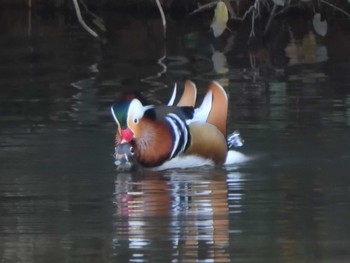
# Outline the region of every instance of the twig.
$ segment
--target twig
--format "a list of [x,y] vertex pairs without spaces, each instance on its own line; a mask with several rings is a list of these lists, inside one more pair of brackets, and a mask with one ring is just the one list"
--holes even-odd
[[102,23],[103,23],[103,19],[100,17],[96,15],[96,14],[89,10],[85,2],[83,1],[85,0],[79,0],[81,5],[84,7],[85,11],[86,12],[88,13],[96,19]]
[[261,0],[255,0],[254,4],[250,6],[250,8],[246,11],[242,17],[236,17],[235,19],[243,21],[248,15],[248,14],[252,12],[253,13],[252,15],[255,20],[255,11],[259,9],[259,1]]
[[231,18],[233,18],[237,16],[234,11],[234,9],[233,9],[231,4],[229,0],[223,0],[223,1],[225,4],[227,8]]
[[[250,12],[254,9],[254,5],[250,6],[250,7],[245,13],[243,16],[244,17],[238,17],[235,13],[231,5],[228,6],[227,3],[232,2],[237,0],[224,0],[224,1],[228,7],[228,9],[230,13],[232,19],[243,21]],[[200,6],[196,9],[188,14],[187,16],[190,16],[194,14],[216,6],[219,1],[214,1]],[[255,0],[258,1],[260,0]],[[238,3],[239,5],[239,2]]]
[[338,7],[333,4],[332,4],[325,0],[320,0],[320,2],[321,2],[332,7],[342,13],[350,17],[350,13],[347,12]]
[[105,32],[106,30],[104,23],[104,20],[88,9],[87,5],[85,4],[84,0],[79,0],[81,5],[84,7],[85,11],[86,12],[92,16],[92,17],[96,19],[92,21],[98,28],[99,26],[99,29]]
[[259,16],[260,8],[259,1],[261,0],[255,0],[255,2],[244,15],[244,18],[249,10],[250,13],[252,10],[252,28],[250,33],[250,37],[254,37],[255,35],[255,24],[256,12],[258,9],[258,14]]
[[204,9],[209,9],[217,5],[218,1],[214,1],[216,2],[210,2],[206,4],[200,6],[196,9],[187,15],[188,16],[190,16],[201,11],[206,10]]
[[275,13],[274,17],[275,17],[285,12],[289,9],[295,7],[299,5],[299,3],[291,4],[291,0],[289,0],[288,3],[287,2],[284,8],[283,8],[279,11]]
[[270,26],[275,13],[277,8],[277,6],[275,3],[270,14],[270,16],[268,21],[266,25],[264,30],[264,34],[266,34]]
[[256,0],[254,4],[255,11],[257,11],[256,14],[255,18],[261,17],[260,16],[260,2],[263,0]]
[[250,34],[249,38],[250,37],[254,37],[255,35],[255,28],[254,30],[255,24],[255,8],[253,11],[252,17],[251,15],[252,21],[252,26]]
[[87,32],[91,34],[93,36],[97,38],[99,38],[98,34],[94,31],[86,24],[81,15],[80,8],[78,3],[77,0],[72,0],[74,5],[77,17],[79,22]]
[[[269,2],[265,0],[266,1],[262,0],[261,1],[263,6],[265,6],[268,11],[271,11],[271,7]],[[274,3],[272,0],[273,4],[274,4]]]
[[166,38],[166,20],[164,12],[159,0],[155,0],[160,13],[162,19],[163,31],[163,37]]
[[299,5],[297,4],[296,4],[292,6],[286,6],[279,11],[274,14],[274,18],[275,17],[283,13],[292,7]]
[[254,5],[250,6],[250,7],[240,19],[240,17],[236,17],[235,19],[243,21],[249,13],[253,12],[254,10]]

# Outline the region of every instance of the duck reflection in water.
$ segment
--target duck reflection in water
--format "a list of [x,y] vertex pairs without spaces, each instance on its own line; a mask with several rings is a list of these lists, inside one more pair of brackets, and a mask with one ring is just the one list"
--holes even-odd
[[167,263],[174,260],[197,259],[213,260],[217,262],[229,262],[230,257],[228,248],[229,244],[229,233],[227,175],[224,170],[202,169],[202,171],[183,171],[179,172],[173,171],[164,172],[146,171],[138,173],[119,173],[115,182],[115,233],[114,245],[120,247],[129,254],[138,255],[138,259],[143,262],[156,257],[169,257]]
[[114,156],[115,160],[115,164],[116,166],[118,171],[129,171],[137,167],[137,162],[135,157],[134,156],[134,150],[131,144],[129,143],[121,143],[123,144],[118,144],[115,148]]

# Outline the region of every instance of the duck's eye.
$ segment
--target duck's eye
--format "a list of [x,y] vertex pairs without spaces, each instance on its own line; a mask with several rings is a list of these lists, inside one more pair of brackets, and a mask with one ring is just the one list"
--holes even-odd
[[133,124],[138,124],[139,121],[138,118],[134,118],[133,122],[135,123]]
[[134,155],[135,151],[134,153],[134,148],[131,146],[129,150],[131,155]]

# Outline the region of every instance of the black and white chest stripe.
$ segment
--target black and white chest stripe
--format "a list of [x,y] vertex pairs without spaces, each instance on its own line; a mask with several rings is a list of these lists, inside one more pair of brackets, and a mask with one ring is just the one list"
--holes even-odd
[[185,120],[182,119],[177,115],[173,113],[169,113],[166,117],[167,122],[169,123],[173,134],[173,148],[169,159],[171,159],[182,153],[188,148],[190,144],[191,138],[188,125],[187,125]]

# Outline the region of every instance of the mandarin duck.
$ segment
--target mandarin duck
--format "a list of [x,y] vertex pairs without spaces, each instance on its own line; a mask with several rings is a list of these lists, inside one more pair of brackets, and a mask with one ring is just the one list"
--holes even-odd
[[226,121],[227,123],[228,100],[227,95],[222,86],[215,81],[211,83],[200,107],[195,109],[196,88],[193,82],[186,81],[183,94],[177,106],[173,106],[176,94],[176,86],[168,105],[144,105],[137,97],[111,105],[111,112],[118,125],[118,129],[116,137],[116,165],[120,164],[120,156],[130,156],[142,166],[163,169],[178,167],[197,166],[207,164],[232,164],[233,152],[229,150],[232,145],[239,146],[242,142],[239,133],[235,132],[227,140]]

